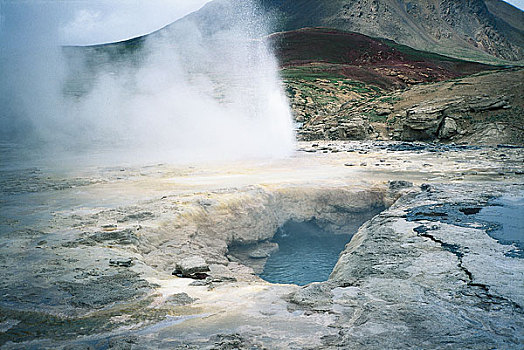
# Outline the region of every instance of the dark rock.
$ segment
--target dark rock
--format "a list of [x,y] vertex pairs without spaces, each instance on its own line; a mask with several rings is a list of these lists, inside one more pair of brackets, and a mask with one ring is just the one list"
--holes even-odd
[[94,246],[101,243],[105,244],[109,243],[117,245],[136,245],[139,243],[134,230],[130,229],[127,229],[118,231],[113,230],[109,231],[104,231],[96,232],[92,234],[87,233],[87,237],[80,238],[74,241],[65,243],[62,245],[65,247],[77,247],[82,245],[89,246]]
[[413,229],[413,231],[414,231],[418,234],[423,234],[430,230],[430,228],[426,226],[422,225],[420,226],[418,226]]
[[116,302],[123,302],[144,295],[155,286],[140,278],[139,275],[129,270],[117,269],[118,273],[111,275],[107,275],[84,282],[56,282],[58,288],[69,293],[71,297],[66,301],[75,307],[89,309],[95,309],[102,308]]
[[116,221],[120,223],[121,223],[129,221],[140,221],[150,219],[154,217],[154,214],[150,212],[146,211],[142,212],[128,215]]
[[129,267],[133,265],[133,260],[132,258],[129,258],[125,259],[110,259],[109,261],[109,265],[112,266],[125,267]]
[[393,180],[388,182],[389,188],[389,189],[394,190],[400,189],[413,187],[413,183],[411,182],[400,180]]
[[102,225],[101,228],[105,231],[112,231],[117,230],[117,225],[115,224],[109,224],[105,225]]
[[476,207],[474,208],[463,208],[459,209],[460,211],[466,215],[471,215],[478,214],[482,209],[483,208]]
[[422,184],[420,187],[422,191],[424,191],[428,192],[432,190],[432,186],[429,184]]
[[237,333],[233,334],[220,334],[213,336],[209,341],[215,344],[212,349],[221,350],[237,350],[260,349],[265,349],[264,347],[260,347],[254,344],[249,340],[243,338],[240,334]]
[[207,278],[205,279],[197,279],[193,282],[190,283],[189,286],[207,286],[211,285],[212,281],[211,278]]
[[85,344],[69,344],[71,345],[66,345],[66,346],[61,349],[63,350],[95,350],[95,347],[91,346],[93,345]]
[[118,336],[120,337],[115,337],[108,340],[108,342],[107,346],[109,349],[120,350],[130,350],[135,349],[135,346],[138,342],[138,338],[134,336]]
[[230,276],[214,276],[211,278],[211,282],[214,283],[232,282],[236,282],[237,280],[237,278]]

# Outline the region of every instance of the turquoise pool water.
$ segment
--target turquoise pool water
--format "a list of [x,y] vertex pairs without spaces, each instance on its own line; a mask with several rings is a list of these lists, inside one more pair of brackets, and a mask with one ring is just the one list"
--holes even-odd
[[325,231],[320,228],[313,222],[288,222],[277,231],[273,241],[279,244],[279,250],[271,255],[268,259],[260,277],[269,282],[301,285],[305,285],[314,282],[318,282],[327,280],[337,261],[341,252],[350,240],[354,232],[351,232],[347,234],[337,235]]

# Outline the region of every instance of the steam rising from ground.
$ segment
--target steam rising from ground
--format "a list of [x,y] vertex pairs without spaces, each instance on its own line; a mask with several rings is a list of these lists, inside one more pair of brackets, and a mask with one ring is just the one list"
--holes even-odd
[[204,9],[205,21],[202,16],[191,16],[131,46],[57,49],[47,47],[14,53],[2,62],[7,78],[1,85],[2,101],[2,115],[1,124],[4,134],[27,144],[33,143],[53,154],[80,154],[91,157],[95,154],[111,154],[109,160],[187,161],[225,159],[236,159],[246,157],[280,157],[288,155],[293,148],[294,138],[289,107],[282,90],[276,61],[267,42],[263,39],[269,28],[264,16],[248,1],[219,1],[220,8]]

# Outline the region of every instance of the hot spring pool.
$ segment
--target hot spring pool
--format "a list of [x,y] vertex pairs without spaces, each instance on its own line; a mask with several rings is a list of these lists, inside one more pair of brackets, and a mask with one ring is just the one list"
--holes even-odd
[[259,276],[268,282],[304,285],[314,282],[326,281],[338,260],[340,254],[350,240],[354,232],[346,234],[334,234],[323,230],[313,222],[295,222],[291,221],[279,228],[272,241],[278,243],[279,249],[268,258],[263,271]]

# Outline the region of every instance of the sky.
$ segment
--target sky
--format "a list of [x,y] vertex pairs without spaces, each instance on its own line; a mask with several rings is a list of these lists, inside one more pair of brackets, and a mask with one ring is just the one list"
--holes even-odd
[[511,4],[516,7],[522,9],[520,10],[524,10],[524,0],[506,0],[506,2]]
[[9,47],[9,43],[39,43],[43,39],[54,44],[65,45],[87,45],[118,41],[127,39],[152,32],[201,7],[210,0],[0,0],[0,45]]

